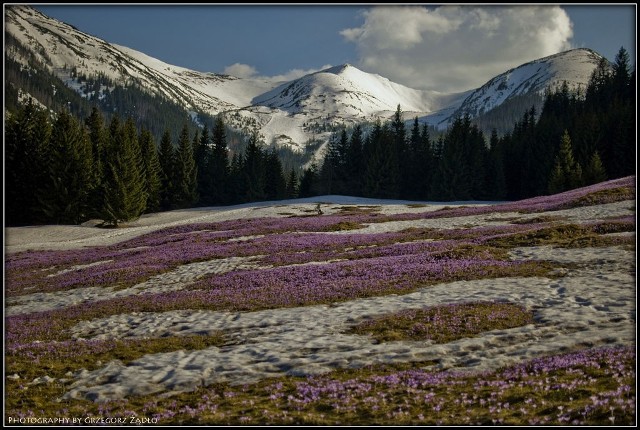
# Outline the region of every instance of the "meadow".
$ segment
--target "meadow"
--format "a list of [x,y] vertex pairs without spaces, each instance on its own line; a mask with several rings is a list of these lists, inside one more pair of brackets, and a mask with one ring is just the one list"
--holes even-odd
[[[425,204],[377,201],[315,200],[156,214],[110,232],[90,226],[5,229],[5,424],[366,425],[632,425],[636,424],[635,329],[635,177],[627,177],[560,194],[501,204]],[[322,204],[322,216],[314,212],[316,201]]]

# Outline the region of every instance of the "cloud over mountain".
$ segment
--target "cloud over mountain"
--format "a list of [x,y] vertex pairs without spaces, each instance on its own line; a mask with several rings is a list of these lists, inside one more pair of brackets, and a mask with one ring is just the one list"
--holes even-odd
[[240,78],[248,78],[255,77],[258,73],[255,67],[245,64],[235,63],[229,66],[228,66],[223,70],[223,74],[234,76]]
[[234,76],[240,78],[244,78],[267,79],[275,82],[286,81],[297,79],[309,74],[315,73],[322,70],[332,67],[333,66],[328,64],[316,69],[306,69],[295,68],[290,70],[283,74],[272,76],[264,76],[260,75],[257,69],[250,65],[239,63],[235,63],[223,69],[223,74]]
[[[481,85],[490,77],[517,65],[571,48],[572,24],[567,14],[561,7],[542,6],[445,6],[435,7],[409,6],[392,6],[376,7],[363,12],[365,21],[361,27],[344,29],[341,33],[346,40],[356,44],[359,56],[359,66],[365,70],[386,76],[395,81],[415,88],[434,89],[445,92],[462,91]],[[441,87],[444,81],[449,87]]]

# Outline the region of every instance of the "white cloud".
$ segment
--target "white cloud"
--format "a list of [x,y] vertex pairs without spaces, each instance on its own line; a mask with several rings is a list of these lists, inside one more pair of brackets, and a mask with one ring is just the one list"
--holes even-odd
[[229,75],[241,78],[251,78],[257,76],[257,70],[252,66],[245,64],[235,63],[229,66],[228,66],[223,70],[223,74]]
[[270,77],[268,78],[277,81],[287,81],[296,79],[309,74],[313,73],[332,67],[332,65],[325,65],[318,69],[293,69],[283,74]]
[[481,85],[494,76],[520,64],[571,48],[572,24],[567,14],[559,6],[443,6],[432,8],[417,6],[387,6],[372,8],[363,13],[365,21],[362,26],[343,30],[341,34],[346,40],[355,43],[359,54],[359,64],[365,71],[377,73],[399,83],[412,87],[446,92],[467,90]]
[[449,20],[437,13],[429,13],[426,8],[416,7],[379,7],[365,13],[367,23],[362,27],[344,30],[340,33],[348,40],[359,43],[371,44],[383,49],[390,48],[408,49],[424,41],[422,32],[437,34],[446,34],[454,30],[460,23],[455,20]]
[[283,74],[272,76],[264,76],[259,74],[256,68],[250,65],[238,63],[228,66],[227,66],[222,73],[240,78],[250,78],[272,80],[276,82],[283,81],[288,81],[296,79],[308,74],[309,74],[332,67],[332,65],[325,65],[318,69],[292,69]]

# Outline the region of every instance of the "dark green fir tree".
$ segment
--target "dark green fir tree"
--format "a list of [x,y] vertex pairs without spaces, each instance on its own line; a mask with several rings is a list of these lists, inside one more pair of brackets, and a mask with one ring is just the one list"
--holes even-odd
[[150,131],[144,129],[140,132],[139,141],[144,165],[145,191],[147,195],[146,213],[152,213],[160,210],[161,188],[162,184],[161,179],[162,170],[160,164],[157,148]]
[[144,211],[146,207],[147,197],[143,172],[143,163],[141,153],[133,120],[129,118],[124,125],[120,125],[119,118],[115,115],[110,124],[110,141],[106,154],[105,163],[104,198],[102,213],[102,218],[105,224],[116,227],[121,223],[137,219]]
[[175,198],[174,205],[177,208],[186,208],[190,207],[198,200],[197,187],[197,169],[193,155],[193,150],[187,125],[185,124],[181,131],[175,156],[175,169],[173,178],[174,194]]
[[161,170],[160,181],[161,181],[160,194],[160,206],[162,210],[168,210],[174,207],[174,192],[175,158],[175,151],[172,142],[170,132],[166,129],[162,136],[159,151],[159,162]]
[[549,180],[549,193],[553,194],[576,188],[582,185],[582,170],[580,165],[575,161],[571,145],[571,139],[566,129],[562,137],[559,151],[555,159],[555,162]]
[[41,189],[39,199],[41,208],[49,220],[58,224],[78,224],[88,219],[90,212],[90,200],[95,184],[92,171],[93,161],[92,157],[91,144],[83,126],[65,109],[59,112],[52,130],[47,168],[49,179]]

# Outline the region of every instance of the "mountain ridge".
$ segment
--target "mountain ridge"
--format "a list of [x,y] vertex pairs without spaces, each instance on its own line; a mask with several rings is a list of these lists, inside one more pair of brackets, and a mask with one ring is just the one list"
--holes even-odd
[[[601,55],[587,48],[574,49],[532,61],[511,69],[489,80],[479,88],[453,94],[409,88],[376,74],[365,72],[347,63],[311,73],[290,81],[280,82],[265,78],[242,78],[208,72],[200,72],[169,64],[128,47],[109,43],[60,21],[50,18],[29,6],[6,7],[4,28],[32,52],[39,61],[82,95],[83,90],[77,75],[96,76],[102,74],[125,86],[135,84],[153,94],[160,95],[181,105],[190,113],[203,112],[212,115],[222,114],[227,124],[235,129],[258,132],[264,143],[285,146],[296,151],[304,151],[310,142],[328,139],[333,127],[390,118],[399,104],[404,112],[438,128],[445,128],[455,117],[468,114],[473,118],[498,106],[511,97],[533,91],[542,91],[565,80],[573,87],[585,86]],[[30,62],[7,49],[4,56],[11,56],[26,67],[35,67]]]

